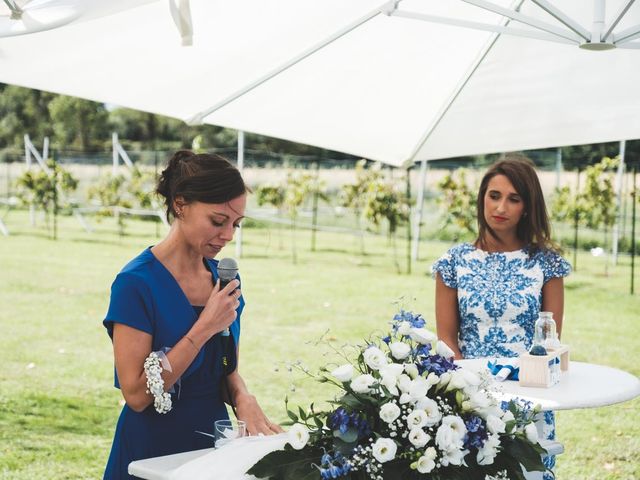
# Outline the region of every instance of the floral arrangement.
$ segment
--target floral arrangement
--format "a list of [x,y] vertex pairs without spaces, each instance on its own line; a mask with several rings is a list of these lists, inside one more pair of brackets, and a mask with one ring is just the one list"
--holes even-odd
[[394,317],[390,334],[385,338],[371,339],[356,349],[357,358],[345,357],[349,362],[335,368],[322,368],[317,380],[335,385],[340,393],[327,411],[315,411],[313,403],[307,411],[299,408],[297,413],[287,410],[292,426],[289,432],[289,445],[264,457],[248,472],[258,477],[286,480],[339,479],[369,479],[488,480],[525,479],[522,467],[529,471],[545,471],[541,456],[546,451],[539,445],[533,418],[539,410],[524,402],[499,402],[495,397],[493,378],[488,375],[484,377],[456,366],[450,349],[425,327],[425,320],[419,315],[402,311]]

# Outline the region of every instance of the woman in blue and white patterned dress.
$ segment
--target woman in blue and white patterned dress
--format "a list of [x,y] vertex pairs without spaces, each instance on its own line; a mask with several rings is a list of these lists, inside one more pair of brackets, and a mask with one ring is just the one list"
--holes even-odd
[[[540,184],[532,162],[524,156],[509,154],[493,165],[482,179],[477,199],[478,221],[478,237],[474,243],[465,243],[452,247],[431,268],[436,281],[436,320],[438,337],[448,344],[458,358],[501,357],[515,357],[527,351],[532,345],[535,321],[540,311],[552,311],[559,336],[562,329],[564,301],[563,278],[570,273],[570,266],[560,255],[550,237],[550,225]],[[543,439],[555,439],[555,424],[552,412],[544,412],[544,420],[539,427]],[[550,471],[543,478],[553,478],[554,457],[547,457],[544,462]]]

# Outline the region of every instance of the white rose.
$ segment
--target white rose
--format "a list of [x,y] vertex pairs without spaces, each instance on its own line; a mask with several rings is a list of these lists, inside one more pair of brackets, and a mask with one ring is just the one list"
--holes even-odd
[[379,348],[375,347],[368,347],[363,353],[363,357],[365,362],[371,369],[375,370],[379,370],[380,368],[388,363],[388,360],[384,353]]
[[396,403],[390,402],[392,403],[387,403],[383,405],[380,409],[379,415],[382,420],[389,424],[393,422],[400,416],[401,412],[399,407]]
[[429,473],[435,468],[435,464],[434,460],[430,460],[426,456],[422,456],[418,459],[417,464],[417,471],[424,474]]
[[498,417],[494,415],[488,415],[486,421],[488,429],[490,433],[495,434],[504,433],[506,425],[504,421]]
[[404,369],[403,365],[396,363],[390,363],[380,368],[379,371],[380,375],[383,376],[394,377],[392,378],[397,379]]
[[398,388],[399,388],[401,392],[406,393],[408,393],[410,389],[412,384],[412,380],[411,379],[408,375],[404,374],[400,374],[397,379]]
[[330,373],[339,381],[344,383],[349,381],[352,379],[354,370],[352,364],[345,364],[335,369]]
[[309,439],[309,432],[307,428],[303,425],[299,424],[295,424],[288,430],[288,443],[295,449],[299,450],[305,447]]
[[493,464],[494,460],[497,455],[500,444],[499,435],[489,435],[482,448],[479,449],[477,455],[477,463],[480,465],[488,465]]
[[419,376],[419,372],[417,366],[414,364],[405,364],[404,366],[404,370],[411,379],[415,379]]
[[435,425],[439,423],[442,418],[442,414],[436,401],[433,400],[427,397],[426,397],[416,403],[416,408],[420,408],[425,412],[426,416],[426,426],[430,427]]
[[369,393],[373,384],[376,382],[373,376],[369,374],[363,374],[355,378],[351,381],[350,386],[353,391],[357,393]]
[[455,354],[447,344],[441,340],[437,340],[436,352],[437,354],[442,356],[448,359],[453,358]]
[[395,456],[397,450],[397,446],[395,442],[391,439],[387,438],[379,438],[372,446],[372,454],[380,463],[384,463],[393,460]]
[[422,377],[419,377],[411,382],[411,385],[408,393],[412,398],[414,400],[418,400],[426,396],[430,387],[426,380]]
[[442,424],[450,426],[453,431],[457,433],[460,439],[464,438],[467,432],[467,429],[465,425],[463,420],[459,416],[453,415],[446,415],[442,420]]
[[535,424],[531,423],[527,425],[526,426],[524,430],[526,437],[531,443],[537,443],[538,441],[538,431]]
[[427,425],[427,416],[424,410],[420,410],[416,409],[411,412],[407,417],[407,424],[409,429],[417,428],[421,428]]
[[408,357],[411,351],[411,347],[407,344],[403,342],[393,342],[389,344],[390,351],[393,357],[399,360],[402,360]]
[[425,345],[430,344],[437,339],[436,335],[425,328],[412,328],[409,333],[410,337],[415,341],[421,344]]
[[408,437],[411,444],[418,448],[425,446],[432,438],[421,428],[415,427],[410,430]]
[[397,332],[401,335],[408,335],[412,328],[411,323],[406,321],[402,321],[398,326]]

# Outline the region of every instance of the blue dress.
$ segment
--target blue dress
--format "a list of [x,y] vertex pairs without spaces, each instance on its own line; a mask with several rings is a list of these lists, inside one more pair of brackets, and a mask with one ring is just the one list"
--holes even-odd
[[[432,267],[433,276],[438,274],[446,286],[457,290],[459,317],[459,329],[458,338],[460,350],[464,358],[504,357],[516,357],[530,349],[533,340],[534,324],[542,307],[542,288],[548,280],[567,276],[571,270],[570,265],[557,252],[540,250],[531,255],[526,247],[512,252],[485,252],[468,243],[463,243],[448,250]],[[543,412],[538,427],[541,438],[555,440],[555,424],[553,412]],[[550,470],[554,467],[555,457],[545,457],[545,464]],[[554,478],[548,472],[543,478]]]
[[[224,341],[219,333],[208,341],[174,387],[171,393],[173,407],[166,415],[157,413],[152,404],[139,414],[125,405],[118,420],[111,451],[103,479],[114,480],[133,478],[127,471],[130,461],[212,447],[212,439],[195,431],[213,433],[214,420],[229,418],[221,393],[221,383],[225,375],[222,358],[225,352],[229,360],[227,372],[234,371],[236,364],[235,351],[240,332],[240,316],[244,306],[244,300],[241,296],[236,319],[230,327],[231,335]],[[112,284],[109,309],[103,323],[112,338],[114,323],[121,323],[145,332],[152,336],[152,351],[169,350],[186,334],[196,321],[203,307],[191,305],[175,279],[148,248],[123,268]],[[207,266],[211,272],[213,283],[217,280],[217,260],[206,260]],[[118,377],[115,373],[115,386],[119,388]]]

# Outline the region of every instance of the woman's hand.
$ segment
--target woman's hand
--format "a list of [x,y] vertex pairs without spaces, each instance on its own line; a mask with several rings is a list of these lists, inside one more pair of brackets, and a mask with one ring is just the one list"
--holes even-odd
[[207,334],[207,339],[219,332],[227,329],[236,318],[236,310],[240,304],[239,300],[241,293],[239,286],[239,281],[234,279],[224,288],[220,290],[220,280],[217,281],[197,323],[199,328],[205,330]]
[[238,415],[238,419],[245,422],[248,435],[260,435],[258,434],[270,435],[283,432],[282,428],[268,419],[258,404],[256,398],[252,395],[248,394],[240,395],[236,398],[236,410]]

